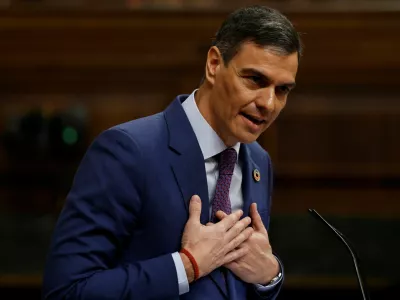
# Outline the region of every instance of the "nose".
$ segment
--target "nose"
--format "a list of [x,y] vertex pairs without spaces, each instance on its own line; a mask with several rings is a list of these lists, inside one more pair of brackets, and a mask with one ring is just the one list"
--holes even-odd
[[275,110],[276,102],[276,98],[275,89],[272,85],[262,90],[261,91],[262,94],[260,98],[259,97],[259,101],[257,104],[261,109],[265,110],[269,113],[273,113]]

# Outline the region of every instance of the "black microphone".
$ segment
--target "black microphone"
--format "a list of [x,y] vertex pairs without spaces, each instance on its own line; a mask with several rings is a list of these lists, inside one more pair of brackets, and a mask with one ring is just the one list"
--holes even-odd
[[357,276],[358,281],[362,294],[364,300],[368,300],[370,299],[368,293],[367,294],[367,289],[363,279],[365,277],[361,275],[360,266],[360,260],[358,256],[356,254],[354,250],[350,245],[350,243],[346,237],[334,227],[323,218],[317,211],[313,209],[309,209],[309,212],[317,219],[323,223],[331,229],[336,235],[345,245],[350,253],[353,259],[353,262]]

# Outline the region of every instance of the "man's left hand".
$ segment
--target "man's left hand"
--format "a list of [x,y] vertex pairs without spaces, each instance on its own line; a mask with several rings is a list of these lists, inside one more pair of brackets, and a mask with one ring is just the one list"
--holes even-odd
[[[252,220],[252,226],[254,231],[251,237],[241,244],[238,248],[246,247],[248,250],[247,254],[243,256],[239,259],[226,264],[223,266],[231,271],[243,281],[248,283],[266,285],[279,273],[279,264],[275,256],[273,255],[267,231],[258,212],[256,203],[252,203],[250,209],[250,216]],[[227,216],[224,212],[218,211],[216,215],[220,220]]]

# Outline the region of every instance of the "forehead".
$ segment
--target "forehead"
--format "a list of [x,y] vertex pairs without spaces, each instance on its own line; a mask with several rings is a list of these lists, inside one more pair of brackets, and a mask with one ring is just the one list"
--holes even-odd
[[232,64],[237,71],[241,69],[254,69],[274,80],[294,83],[298,68],[298,54],[296,53],[285,55],[279,54],[276,50],[266,47],[262,47],[250,42],[245,42],[240,48],[238,52],[231,61]]

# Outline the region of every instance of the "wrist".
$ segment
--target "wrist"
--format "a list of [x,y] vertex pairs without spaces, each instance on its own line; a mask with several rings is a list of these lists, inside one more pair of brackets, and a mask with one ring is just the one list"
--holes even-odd
[[194,281],[194,269],[192,264],[188,257],[184,254],[183,253],[179,253],[180,256],[182,260],[185,270],[188,281],[190,283]]
[[261,285],[265,287],[271,286],[274,286],[281,281],[281,279],[283,275],[280,271],[279,273],[268,282],[264,284]]
[[266,286],[271,284],[279,280],[282,275],[280,266],[277,260],[275,258],[275,262],[273,265],[274,272],[268,274],[268,275],[265,280],[265,282],[259,284]]

